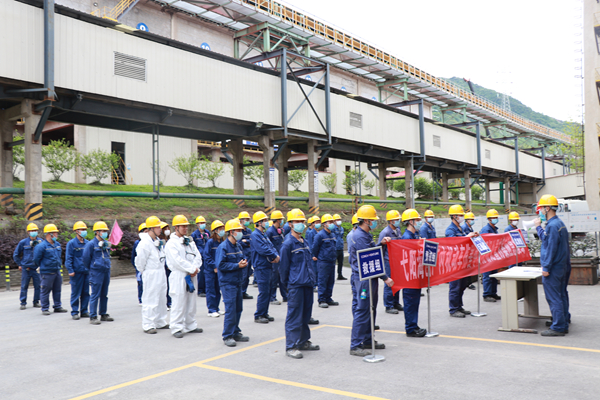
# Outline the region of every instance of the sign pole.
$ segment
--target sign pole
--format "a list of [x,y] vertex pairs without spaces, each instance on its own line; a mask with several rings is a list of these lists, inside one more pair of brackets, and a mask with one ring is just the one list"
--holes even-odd
[[372,348],[372,354],[367,356],[363,357],[363,361],[370,363],[373,363],[385,361],[385,357],[381,355],[375,355],[375,348],[374,325],[374,312],[373,301],[372,278],[368,280],[369,286],[370,311],[371,338]]
[[481,274],[480,270],[481,264],[481,254],[479,254],[477,282],[477,313],[472,313],[471,316],[476,317],[483,317],[487,315],[487,313],[482,313],[480,310],[480,303],[481,299],[480,290],[480,284]]
[[430,296],[430,284],[431,266],[427,265],[428,275],[427,297],[428,319],[428,325],[427,334],[424,336],[429,338],[431,337],[435,337],[439,336],[439,332],[432,332],[431,329],[431,317]]

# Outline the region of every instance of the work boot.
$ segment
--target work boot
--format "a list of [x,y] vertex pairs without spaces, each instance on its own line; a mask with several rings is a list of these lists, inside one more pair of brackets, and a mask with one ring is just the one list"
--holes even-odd
[[83,312],[82,314],[81,312],[81,317],[84,318],[89,318],[90,316],[88,312]]
[[101,316],[101,321],[111,322],[115,320],[108,314],[105,314]]
[[308,323],[310,325],[317,325],[319,324],[319,320],[317,320],[311,317]]
[[494,294],[490,296],[497,300],[501,300],[501,296],[497,295],[498,294]]
[[345,276],[339,275],[338,274],[337,280],[347,280],[347,278],[343,277]]
[[200,297],[206,297],[206,293],[202,292],[197,295]]
[[287,298],[283,298],[282,301],[283,303],[287,303],[288,301],[288,299]]
[[399,314],[399,311],[396,309],[392,307],[393,308],[386,308],[385,312],[391,314]]
[[170,327],[170,325],[168,324],[162,327],[156,328],[159,329],[169,329]]
[[41,312],[43,313],[41,314],[46,315],[50,315],[51,313],[47,310]]
[[409,333],[407,331],[406,336],[409,337],[423,337],[425,336],[427,332],[426,330],[421,328],[417,328],[417,329]]
[[26,305],[21,305],[20,308],[20,310],[25,310],[26,309]]
[[253,299],[253,296],[250,295],[246,293],[243,293],[243,298],[244,300]]
[[281,305],[281,302],[277,300],[274,300],[269,303],[272,305]]
[[34,302],[33,305],[34,308],[41,308],[41,306],[39,302]]
[[476,290],[476,289],[475,285],[471,284],[468,286],[468,289],[472,290]]
[[213,312],[211,313],[207,313],[208,317],[217,318],[221,316],[219,315],[222,315],[217,312]]
[[553,329],[549,329],[541,332],[541,336],[565,336],[565,333],[552,330]]
[[318,345],[313,345],[312,342],[308,341],[304,342],[299,348],[299,350],[308,351],[315,351],[320,350],[320,346]]
[[374,330],[380,330],[380,329],[379,325],[374,325]]
[[90,324],[95,325],[100,325],[101,323],[101,322],[97,317],[94,317],[90,318]]
[[470,315],[471,313],[471,311],[465,310],[465,309],[461,307],[460,306],[459,311],[466,315]]
[[265,319],[266,317],[268,321],[271,322],[275,320],[274,317],[271,316],[267,314],[265,317]]
[[154,328],[151,328],[147,330],[144,330],[145,333],[150,334],[156,334],[157,332],[158,331]]
[[57,313],[64,313],[68,312],[65,308],[59,307],[58,308],[54,308],[54,312]]
[[201,328],[197,328],[188,332],[189,333],[202,333],[203,331],[203,329]]
[[262,316],[260,316],[256,318],[255,317],[254,322],[257,323],[264,324],[268,324],[269,322],[270,321],[266,318]]
[[490,296],[486,296],[485,298],[484,296],[484,301],[487,302],[496,302],[496,299],[494,297]]
[[248,336],[244,336],[241,334],[237,334],[239,335],[236,335],[232,338],[237,342],[247,342],[249,341],[249,337]]
[[[378,350],[382,350],[386,348],[385,344],[375,341],[375,349]],[[359,346],[359,348],[366,349],[372,349],[372,343],[370,342],[366,342],[368,343],[363,343],[363,344]]]
[[286,354],[287,356],[295,359],[299,359],[303,358],[303,354],[297,349],[289,349],[291,350],[286,350]]
[[551,320],[547,321],[545,321],[545,325],[548,327],[550,327],[552,325],[553,321]]
[[330,306],[338,306],[339,304],[340,303],[332,300],[326,303]]
[[80,318],[81,317],[77,314],[73,314],[75,315],[72,315],[72,319],[75,320],[79,320]]
[[320,304],[319,302],[319,307],[322,308],[327,308],[329,307],[328,303],[322,302]]
[[402,305],[398,303],[399,304],[396,304],[392,307],[399,311],[404,311],[404,309]]
[[451,318],[452,317],[459,318],[465,318],[466,315],[462,312],[458,310],[453,313],[450,313]]
[[176,338],[183,338],[184,335],[182,331],[178,331],[173,334],[173,336]]
[[371,355],[371,351],[363,348],[357,348],[355,349],[350,349],[350,355],[358,356],[363,357],[369,355]]
[[231,337],[229,338],[224,339],[224,344],[229,347],[235,347],[237,344],[235,340]]

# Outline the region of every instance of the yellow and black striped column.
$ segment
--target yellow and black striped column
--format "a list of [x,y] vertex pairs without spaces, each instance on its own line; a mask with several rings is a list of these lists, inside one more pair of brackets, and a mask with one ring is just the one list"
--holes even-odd
[[389,203],[380,203],[380,205],[383,209],[387,209],[387,204]]
[[0,197],[0,204],[2,208],[7,209],[12,209],[14,206],[13,195],[11,194],[1,194]]
[[275,207],[269,207],[265,206],[264,209],[264,210],[267,215],[270,215],[272,211],[273,211],[277,208]]
[[320,212],[319,211],[320,207],[318,206],[313,206],[309,207],[309,214],[316,215]]
[[28,203],[25,207],[25,218],[30,221],[33,221],[42,219],[43,215],[43,208],[42,203]]
[[246,202],[242,199],[237,199],[233,201],[235,205],[236,204],[239,208],[242,208],[246,206],[245,203]]
[[289,202],[286,200],[282,200],[278,203],[280,203],[281,208],[288,208],[289,206]]

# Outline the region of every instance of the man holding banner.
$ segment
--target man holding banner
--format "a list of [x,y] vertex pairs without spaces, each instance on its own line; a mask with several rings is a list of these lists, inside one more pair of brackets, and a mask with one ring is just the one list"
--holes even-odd
[[[495,302],[501,299],[501,297],[497,295],[497,288],[498,282],[495,278],[491,278],[490,275],[497,273],[497,270],[494,270],[483,273],[482,279],[483,283],[483,297],[484,301],[489,302]],[[488,224],[481,229],[480,234],[498,234],[498,230],[497,226],[499,219],[499,215],[496,209],[491,209],[486,212],[486,217],[488,220]]]
[[[389,210],[386,215],[386,219],[389,225],[380,232],[377,245],[378,246],[382,245],[382,240],[387,237],[393,240],[397,240],[401,238],[400,222],[401,216],[398,210]],[[404,309],[403,308],[399,301],[399,292],[393,293],[391,288],[386,286],[384,289],[383,300],[386,311],[386,313],[397,314]],[[387,246],[383,246],[383,251],[385,270],[387,275],[390,276],[390,269],[389,256]]]

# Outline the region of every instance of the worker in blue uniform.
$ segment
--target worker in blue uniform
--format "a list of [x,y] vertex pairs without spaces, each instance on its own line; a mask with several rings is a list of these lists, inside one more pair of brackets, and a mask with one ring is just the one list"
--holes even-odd
[[287,216],[286,214],[287,219],[285,223],[282,228],[283,230],[284,239],[290,232],[291,230],[291,227],[289,223],[289,218],[291,214],[291,212],[296,210],[298,209],[294,209],[289,211],[288,210]]
[[[91,289],[90,300],[90,324],[99,325],[101,321],[110,322],[115,321],[107,312],[108,291],[110,280],[111,265],[110,252],[111,244],[108,240],[108,227],[105,222],[101,221],[94,222],[93,229],[95,236],[85,246],[83,254],[83,264],[90,274],[90,285]],[[100,320],[96,317],[100,314]]]
[[[377,246],[380,246],[383,239],[388,237],[392,240],[397,240],[401,239],[402,235],[400,227],[401,220],[401,216],[398,210],[391,210],[386,213],[386,220],[388,224],[380,233],[378,239]],[[400,290],[394,294],[390,287],[385,286],[383,292],[383,302],[385,307],[386,313],[393,314],[399,314],[399,311],[403,311],[403,307],[399,300]],[[387,246],[382,246],[386,274],[391,277],[391,270]]]
[[[272,222],[271,226],[267,229],[267,237],[271,242],[275,248],[278,254],[284,241],[284,234],[282,226],[284,218],[282,212],[278,210],[274,210],[270,217]],[[281,283],[279,268],[279,263],[274,263],[273,265],[271,280],[271,285],[270,304],[277,305],[281,305],[281,303],[276,296],[278,286],[283,300],[287,302],[287,290]]]
[[[449,283],[449,313],[451,317],[463,318],[467,315],[471,314],[471,312],[463,308],[463,297],[464,291],[470,284],[470,277],[464,277]],[[460,205],[452,205],[449,209],[449,215],[451,219],[451,223],[445,231],[445,237],[471,237],[479,235],[475,232],[465,233],[461,227],[465,214],[463,207]]]
[[89,291],[89,271],[83,264],[83,252],[88,240],[84,239],[87,235],[87,226],[83,221],[79,221],[74,224],[73,229],[77,235],[67,243],[66,249],[65,266],[70,276],[71,294],[70,302],[72,310],[71,313],[72,319],[78,320],[82,317],[89,317],[88,308],[90,296]]
[[[352,228],[346,237],[348,253],[350,259],[350,254],[355,251],[353,248],[353,243],[352,238],[354,233],[358,227],[358,221],[356,213],[352,217],[351,221],[352,225]],[[352,295],[352,311],[353,316],[357,307],[357,299],[355,290],[354,281],[350,279]]]
[[[308,219],[308,227],[305,236],[307,242],[310,250],[311,249],[314,243],[314,240],[321,228],[321,218],[317,216],[314,216]],[[311,256],[311,263],[315,277],[315,284],[313,288],[313,292],[318,292],[318,270],[317,261],[312,260]]]
[[[563,336],[568,332],[570,316],[569,311],[569,302],[567,290],[568,280],[570,273],[570,256],[568,232],[566,227],[556,214],[558,207],[558,202],[556,197],[552,195],[543,195],[538,203],[540,216],[535,222],[542,245],[540,253],[540,262],[542,266],[542,281],[546,298],[552,317],[552,322],[549,329],[541,332],[541,336]],[[545,231],[541,226],[541,222],[546,222]]]
[[342,225],[342,219],[340,214],[334,214],[333,217],[334,221],[334,225],[332,231],[335,235],[336,239],[336,249],[337,275],[337,280],[348,280],[343,275],[344,249],[344,229]]
[[226,346],[233,347],[237,345],[237,342],[248,342],[249,338],[243,335],[239,326],[240,319],[243,309],[243,301],[242,288],[244,277],[244,269],[248,267],[248,260],[246,260],[240,243],[243,237],[244,228],[238,219],[233,219],[226,222],[225,226],[226,238],[217,249],[215,257],[215,264],[217,268],[219,281],[225,307],[224,325],[222,337]]
[[45,241],[35,246],[33,257],[33,262],[40,270],[41,278],[40,293],[41,307],[43,315],[50,315],[49,308],[49,298],[50,292],[52,292],[54,313],[64,313],[68,311],[62,307],[61,298],[62,283],[61,268],[62,263],[61,255],[62,251],[60,243],[58,241],[58,230],[55,224],[47,224],[44,228]]
[[[516,212],[512,211],[514,212],[510,212],[509,217],[508,215],[509,225],[505,228],[504,233],[509,232],[515,230],[519,230],[518,225],[520,219],[520,215]],[[515,264],[508,266],[509,269],[517,265]],[[518,266],[522,266],[522,263],[519,263]]]
[[266,235],[266,231],[269,226],[268,216],[264,212],[260,211],[253,214],[253,220],[255,228],[252,234],[251,248],[252,252],[252,263],[254,266],[255,279],[258,284],[257,308],[254,317],[254,322],[265,324],[275,320],[268,313],[271,291],[271,276],[273,268],[272,264],[279,263],[280,259],[278,252]]
[[39,227],[34,223],[29,223],[26,230],[28,237],[19,242],[13,253],[13,259],[22,272],[21,279],[20,302],[20,309],[25,311],[27,302],[27,294],[30,281],[33,281],[34,290],[33,301],[33,307],[40,308],[40,276],[37,271],[37,267],[34,262],[33,257],[34,250],[37,245],[41,244],[42,240],[38,236]]
[[[193,239],[200,254],[204,260],[205,257],[203,253],[207,242],[209,240],[211,233],[206,227],[206,219],[202,216],[197,216],[195,221],[197,228],[191,235],[192,239]],[[206,297],[205,267],[205,264],[203,263],[198,274],[197,279],[198,289],[197,287],[198,297]]]
[[219,309],[219,305],[221,298],[220,286],[218,278],[218,271],[215,263],[216,251],[219,245],[223,242],[225,233],[224,224],[219,220],[214,220],[211,225],[211,236],[207,242],[203,252],[204,256],[204,268],[206,287],[206,300],[208,311],[208,317],[217,318],[225,313]]
[[424,239],[433,239],[437,238],[436,230],[434,226],[435,213],[431,210],[426,210],[424,214],[425,221],[422,225],[419,231],[419,236]]
[[332,231],[334,224],[334,220],[331,214],[324,214],[321,219],[323,229],[316,235],[311,250],[313,256],[312,259],[317,262],[319,280],[318,287],[318,299],[319,307],[326,308],[340,304],[332,299],[332,295],[335,279],[335,264],[337,255],[336,248],[336,236]]
[[[404,305],[405,327],[406,337],[423,337],[426,335],[427,331],[418,326],[418,314],[422,289],[407,288],[402,289]],[[402,215],[402,223],[407,227],[401,239],[420,239],[419,231],[422,224],[420,214],[414,209],[406,209]]]
[[[487,302],[495,302],[502,298],[497,293],[497,287],[498,283],[497,279],[490,277],[490,275],[497,273],[497,269],[492,271],[484,272],[482,277],[483,285],[483,299]],[[480,230],[479,234],[498,234],[498,230],[497,225],[499,221],[499,215],[496,209],[491,209],[487,211],[486,216],[488,223]]]
[[252,231],[253,230],[249,229],[250,223],[250,217],[249,212],[243,211],[239,213],[237,220],[238,219],[243,227],[243,238],[239,243],[241,246],[244,254],[244,258],[246,259],[248,263],[247,267],[243,271],[244,275],[242,283],[242,293],[243,299],[253,299],[252,295],[247,294],[247,289],[249,285],[250,276],[253,274],[252,269],[253,267],[252,262],[251,237]]
[[[349,255],[349,260],[352,270],[352,283],[354,286],[354,295],[356,303],[356,308],[353,314],[353,321],[351,334],[350,355],[360,356],[363,357],[371,354],[372,341],[371,328],[370,305],[369,295],[372,290],[373,306],[373,323],[375,326],[377,304],[378,300],[378,282],[374,279],[361,281],[359,276],[357,251],[368,248],[375,247],[371,231],[376,229],[379,218],[374,207],[369,205],[364,205],[359,208],[356,214],[359,225],[357,229],[352,233]],[[388,287],[392,287],[394,283],[392,279],[385,275],[380,277]],[[385,349],[385,344],[375,342],[375,349]],[[392,240],[388,237],[381,240],[381,245],[386,245]],[[363,290],[366,295],[364,299],[362,296]]]
[[308,326],[311,320],[313,301],[314,301],[313,288],[315,278],[311,264],[311,252],[302,234],[306,228],[305,223],[306,219],[304,213],[297,209],[289,213],[288,222],[292,228],[290,235],[286,237],[281,249],[280,271],[283,284],[288,288],[288,307],[285,325],[286,339],[286,356],[297,359],[303,358],[302,351],[311,351],[320,350],[320,346],[310,343],[311,333]]
[[[139,305],[142,306],[143,283],[142,274],[138,270],[135,264],[135,259],[137,255],[137,248],[140,242],[140,239],[137,239],[134,243],[132,251],[131,262],[136,271],[136,278],[138,289],[138,297]],[[138,228],[138,236],[142,233],[146,233],[148,229],[146,227],[146,222],[140,224]]]
[[[470,212],[467,212],[464,217],[464,221],[460,226],[466,236],[467,235],[474,231],[473,227],[475,223],[475,217],[474,213]],[[469,284],[468,289],[472,290],[476,290],[476,289],[475,285],[471,284]]]

